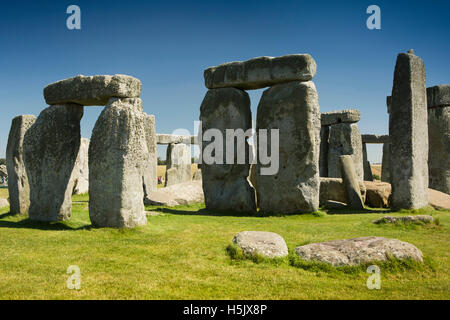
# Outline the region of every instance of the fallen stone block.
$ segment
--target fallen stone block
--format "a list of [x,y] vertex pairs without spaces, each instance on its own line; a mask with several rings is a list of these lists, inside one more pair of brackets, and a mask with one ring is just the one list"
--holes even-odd
[[284,257],[288,255],[288,249],[286,243],[283,238],[279,235],[275,233],[270,232],[254,231],[244,231],[235,235],[233,242],[242,249],[243,253],[247,255],[254,255],[259,254],[265,257],[270,258],[277,258]]
[[194,203],[200,203],[204,202],[204,198],[202,186],[202,181],[190,181],[181,183],[167,187],[158,189],[149,193],[144,201],[145,205],[150,205],[167,206],[171,207],[179,205],[186,205]]
[[393,224],[400,223],[416,223],[416,222],[428,224],[433,222],[434,220],[432,216],[428,215],[417,215],[415,216],[403,216],[401,217],[387,216],[377,219],[372,223],[376,224],[391,223]]

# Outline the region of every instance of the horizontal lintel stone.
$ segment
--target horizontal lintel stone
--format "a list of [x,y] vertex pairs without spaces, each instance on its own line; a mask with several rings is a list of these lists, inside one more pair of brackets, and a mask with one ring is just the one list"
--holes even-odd
[[355,123],[361,120],[361,114],[359,110],[355,109],[347,109],[345,110],[326,112],[321,114],[321,125],[324,126],[329,126],[334,124],[343,123]]

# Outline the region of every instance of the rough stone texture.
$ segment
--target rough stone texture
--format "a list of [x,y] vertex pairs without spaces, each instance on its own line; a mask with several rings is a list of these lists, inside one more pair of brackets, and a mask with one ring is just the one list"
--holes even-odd
[[[257,190],[258,206],[262,212],[271,213],[293,213],[312,212],[317,210],[319,205],[319,189],[320,185],[319,176],[320,130],[320,110],[317,91],[313,82],[293,82],[289,83],[276,85],[264,91],[258,107],[257,120],[257,133],[259,142],[259,130],[267,129],[269,133],[271,129],[279,129],[279,171],[273,175],[260,175],[260,169],[269,165],[257,164]],[[267,150],[271,150],[271,140],[268,136],[268,145]]]
[[160,205],[173,206],[204,202],[204,198],[202,186],[202,181],[189,181],[170,186],[165,188],[161,188],[151,192],[148,194],[144,202],[147,205]]
[[425,78],[425,69],[423,61],[413,54],[403,53],[398,55],[395,68],[389,126],[389,135],[391,139],[390,156],[390,176],[392,187],[392,206],[396,209],[409,209],[420,208],[428,205],[428,132]]
[[429,215],[417,215],[415,216],[404,216],[400,217],[386,216],[382,218],[376,219],[378,220],[373,221],[373,223],[377,224],[390,223],[394,223],[392,224],[399,223],[412,223],[416,222],[423,223],[427,223],[425,224],[431,223],[434,221],[433,217]]
[[346,209],[348,208],[346,203],[341,202],[332,200],[327,200],[325,204],[325,207],[329,209]]
[[143,172],[145,168],[148,154],[146,129],[147,117],[143,111],[141,99],[135,98],[124,99],[112,98],[99,117],[93,130],[89,151],[89,195],[90,199],[89,206],[89,213],[92,224],[97,227],[103,227],[128,228],[143,225],[147,223],[143,202],[144,194],[142,183]]
[[143,183],[144,199],[151,192],[157,190],[157,149],[155,123],[155,115],[150,115],[144,114],[145,118],[145,131],[146,135],[147,151],[146,158],[143,171],[143,175],[142,179]]
[[10,207],[10,212],[13,214],[23,214],[28,212],[30,201],[30,195],[28,178],[23,159],[23,142],[26,131],[31,127],[36,120],[36,117],[32,115],[21,115],[13,119],[10,130],[8,140],[6,152],[6,162],[7,170],[9,174],[8,179],[8,184]]
[[308,54],[293,54],[274,58],[272,57],[259,57],[243,62],[233,62],[224,64],[206,69],[204,73],[205,82],[205,86],[210,89],[229,87],[239,88],[244,90],[251,89],[258,89],[274,85],[280,83],[295,81],[307,81],[312,80],[316,72],[316,61]]
[[365,181],[364,183],[366,188],[366,197],[365,204],[373,208],[388,208],[390,204],[391,187],[390,183]]
[[288,249],[286,243],[282,237],[276,233],[259,231],[244,231],[235,235],[232,242],[241,248],[244,254],[248,255],[252,255],[259,254],[265,257],[270,258],[277,258],[284,257],[288,255]]
[[363,143],[363,161],[364,169],[364,181],[372,181],[374,180],[372,172],[370,163],[367,158],[367,150],[366,143]]
[[110,75],[85,76],[81,75],[71,78],[62,80],[51,84],[44,88],[44,97],[48,105],[71,103],[76,103],[85,106],[102,105],[106,105],[111,97],[124,98],[128,98],[139,97],[142,86],[140,80],[130,76],[117,74],[112,76]]
[[354,163],[355,170],[358,180],[364,181],[363,157],[362,150],[362,142],[360,133],[357,124],[342,123],[330,126],[328,157],[328,177],[334,177],[341,178],[339,159],[340,155],[351,155]]
[[381,144],[388,143],[389,141],[389,135],[385,135],[367,134],[363,134],[361,135],[362,141],[362,143],[377,144]]
[[356,175],[353,163],[352,157],[349,155],[340,156],[340,161],[341,173],[344,185],[346,189],[347,193],[348,202],[347,203],[351,208],[360,209],[364,209],[364,203],[360,193],[359,183]]
[[450,194],[450,106],[445,107],[439,107],[428,109],[428,124],[429,146],[428,166],[429,172],[429,187],[433,189],[438,190],[445,193]]
[[390,113],[391,105],[392,98],[391,96],[387,96],[386,99],[387,111],[388,115]]
[[450,85],[438,85],[436,86],[427,88],[426,90],[427,96],[427,102],[428,108],[431,108],[443,106],[450,106]]
[[166,187],[172,185],[184,182],[190,181],[192,177],[191,150],[191,146],[186,144],[181,143],[179,144],[170,144],[167,149],[166,158],[166,164],[165,185]]
[[381,181],[390,183],[390,143],[385,143],[384,142],[383,147],[382,163],[381,174]]
[[336,266],[352,266],[380,261],[386,261],[390,255],[398,259],[412,259],[418,261],[423,262],[423,256],[421,251],[412,244],[395,239],[379,237],[361,237],[359,238],[341,240],[337,240],[319,243],[313,243],[295,248],[295,253],[303,259],[307,261],[314,261],[327,263]]
[[194,174],[192,180],[195,181],[202,181],[202,173],[201,169],[198,169]]
[[[255,193],[247,179],[250,170],[248,141],[245,141],[245,164],[237,164],[237,152],[234,152],[234,164],[226,164],[226,144],[224,140],[223,149],[223,164],[206,164],[204,158],[202,164],[203,188],[205,199],[205,204],[208,209],[221,210],[228,210],[242,212],[253,212],[256,210]],[[220,129],[222,136],[226,136],[225,129],[242,129],[244,132],[251,128],[251,121],[250,100],[248,94],[244,91],[234,88],[224,88],[222,89],[212,89],[208,91],[202,103],[200,110],[200,119],[202,122],[202,129],[203,135],[210,128]],[[201,148],[202,154],[210,143],[203,141]]]
[[428,189],[429,193],[429,203],[434,209],[439,210],[450,210],[450,195],[447,194],[436,190],[430,189]]
[[[326,205],[327,201],[330,200],[336,201],[344,203],[348,203],[349,202],[346,189],[343,182],[342,178],[326,178],[320,177],[320,205]],[[358,181],[360,193],[363,200],[365,202],[366,193],[366,189],[365,185],[363,181]]]
[[71,178],[79,151],[81,141],[80,130],[80,121],[83,115],[83,106],[75,104],[67,104],[65,105],[53,105],[43,110],[35,122],[26,132],[23,141],[23,156],[30,187],[30,197],[29,216],[31,220],[48,221],[55,221],[68,220],[71,215],[73,186],[74,182]]
[[187,144],[196,144],[196,136],[183,135],[163,134],[157,134],[156,136],[157,144],[165,145],[182,143]]
[[334,111],[322,113],[321,116],[321,125],[324,126],[328,126],[340,123],[355,123],[361,120],[361,114],[359,110],[355,109],[346,109],[344,110]]
[[328,177],[328,152],[329,144],[328,146],[329,132],[329,127],[327,126],[322,126],[320,132],[320,154],[319,159],[320,177]]
[[83,194],[88,192],[89,188],[89,178],[88,157],[89,143],[89,139],[85,138],[81,138],[80,148],[78,154],[72,174],[71,180],[73,181],[73,194]]

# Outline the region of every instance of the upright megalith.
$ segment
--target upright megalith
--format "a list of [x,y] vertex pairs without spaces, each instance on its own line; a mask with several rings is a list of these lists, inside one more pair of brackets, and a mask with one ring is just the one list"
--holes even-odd
[[423,61],[417,56],[411,53],[400,53],[397,57],[395,69],[390,110],[389,130],[390,142],[390,174],[392,189],[392,207],[408,209],[419,208],[428,205],[428,141],[427,98],[425,84],[426,75]]
[[113,227],[118,228],[139,226],[147,223],[143,202],[144,196],[142,181],[148,155],[147,132],[146,126],[148,122],[147,116],[143,111],[141,98],[111,98],[99,117],[93,130],[89,151],[89,213],[92,224],[97,227]]
[[155,124],[155,116],[145,114],[145,129],[146,133],[147,153],[144,166],[143,175],[142,182],[143,180],[144,200],[151,192],[156,191],[157,187],[157,142]]
[[[230,210],[240,212],[256,212],[255,192],[248,181],[250,167],[248,142],[244,137],[240,144],[244,146],[243,154],[237,154],[236,149],[227,151],[225,139],[227,129],[235,130],[240,129],[246,131],[251,128],[251,119],[250,100],[248,95],[245,91],[235,88],[209,89],[200,107],[200,119],[202,123],[203,142],[201,143],[202,161],[202,177],[206,208],[217,210]],[[234,151],[232,164],[226,161],[226,153]],[[244,163],[238,163],[238,157],[244,156]],[[210,136],[211,142],[205,141],[205,138]]]
[[89,186],[89,178],[88,159],[89,139],[85,138],[81,138],[80,146],[77,158],[75,164],[71,179],[73,182],[73,194],[83,194],[88,192]]
[[428,108],[428,123],[429,145],[429,154],[428,158],[429,172],[429,187],[433,189],[438,190],[445,193],[450,194],[450,85],[438,85],[438,86],[427,88]]
[[391,143],[387,142],[383,144],[382,164],[381,173],[381,181],[390,183],[390,144]]
[[[373,176],[370,163],[368,160],[367,153],[367,144],[382,144],[384,145],[389,143],[389,136],[387,135],[365,134],[361,135],[363,146],[363,151],[364,173],[364,180],[367,181],[373,181]],[[385,158],[386,156],[384,150],[383,152],[383,162],[382,166],[388,166],[388,165],[387,161],[385,164],[386,159]],[[386,171],[386,167],[384,170]]]
[[271,146],[273,142],[271,138],[267,137],[267,150],[279,150],[279,162],[278,171],[273,174],[263,175],[261,169],[267,166],[258,161],[256,177],[258,205],[262,212],[273,213],[293,213],[312,212],[317,210],[319,205],[319,189],[320,185],[319,176],[320,128],[320,110],[316,88],[312,81],[302,82],[295,81],[272,86],[264,92],[258,106],[257,121],[257,133],[258,149],[262,148],[261,129],[265,129],[269,132],[274,129],[279,130],[279,148]]
[[364,203],[361,196],[359,184],[354,166],[353,158],[349,155],[343,155],[339,157],[339,163],[342,177],[344,185],[346,189],[348,201],[348,206],[355,209],[364,209]]
[[48,221],[58,221],[70,219],[71,214],[73,183],[72,176],[80,146],[80,121],[83,115],[83,106],[76,104],[65,104],[61,105],[53,105],[43,110],[33,125],[26,131],[23,142],[23,155],[30,188],[30,197],[29,216],[31,220]]
[[184,182],[190,181],[192,177],[191,150],[190,145],[182,143],[177,143],[175,144],[169,144],[166,155],[166,166],[165,185],[166,187],[172,185]]
[[10,202],[10,211],[12,214],[27,213],[30,202],[30,192],[28,178],[23,158],[23,143],[25,134],[29,128],[33,125],[36,120],[36,117],[32,115],[21,115],[13,119],[10,130],[8,140],[6,154],[6,163],[8,174],[8,186]]
[[329,136],[329,126],[321,126],[320,135],[320,154],[319,159],[320,177],[328,177],[328,154],[329,140],[328,142]]
[[366,143],[363,143],[363,163],[364,177],[364,181],[372,181],[374,180],[372,172],[370,163],[368,160],[367,151],[367,147]]

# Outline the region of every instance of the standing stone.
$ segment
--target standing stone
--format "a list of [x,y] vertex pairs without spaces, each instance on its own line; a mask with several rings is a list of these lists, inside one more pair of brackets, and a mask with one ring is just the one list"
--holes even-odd
[[364,179],[363,159],[362,148],[362,141],[360,132],[357,123],[340,123],[330,126],[328,160],[328,177],[341,178],[341,173],[339,159],[340,155],[351,155],[352,157],[356,173],[358,180],[363,181]]
[[10,211],[12,214],[27,213],[29,208],[30,200],[30,194],[28,178],[23,159],[23,142],[25,134],[32,125],[36,121],[36,117],[32,115],[21,115],[13,119],[12,122],[7,145],[6,156],[6,162],[8,174],[8,185],[10,204]]
[[83,106],[75,104],[66,104],[64,105],[54,105],[47,108],[42,111],[34,124],[25,133],[23,148],[24,161],[30,185],[30,199],[29,216],[31,220],[48,221],[58,221],[67,220],[71,217],[73,184],[72,176],[80,146],[80,121],[83,115]]
[[395,68],[391,102],[389,128],[390,144],[390,169],[392,189],[392,206],[396,209],[400,208],[409,209],[420,208],[428,205],[428,143],[427,100],[425,84],[425,69],[423,61],[412,53],[402,53],[397,56],[397,60]]
[[[320,185],[319,174],[320,128],[320,110],[317,91],[313,82],[293,82],[276,85],[264,91],[258,107],[257,122],[257,138],[260,143],[260,129],[268,129],[268,136],[271,129],[279,129],[279,171],[273,175],[261,175],[261,168],[270,166],[257,163],[257,195],[259,208],[262,212],[273,213],[290,213],[313,212],[317,210],[319,205],[319,189]],[[272,150],[271,138],[267,137],[267,151]]]
[[320,173],[320,177],[328,177],[328,152],[329,144],[328,146],[329,132],[329,126],[321,126],[320,137],[320,154],[319,161]]
[[382,182],[386,182],[390,183],[390,143],[384,143],[383,146],[382,164],[381,179]]
[[354,169],[353,158],[349,155],[343,155],[339,157],[341,172],[343,182],[347,192],[348,202],[347,204],[352,208],[357,209],[364,209],[364,203],[361,196],[360,191],[359,183],[357,179],[356,173]]
[[[247,179],[249,175],[250,166],[249,159],[249,146],[246,138],[244,144],[245,160],[244,164],[238,164],[237,159],[238,155],[235,148],[233,164],[226,164],[226,138],[223,142],[222,150],[217,146],[211,155],[214,156],[218,153],[217,160],[223,163],[207,163],[205,157],[205,149],[209,151],[215,141],[209,143],[204,141],[201,143],[203,188],[206,208],[218,210],[227,210],[241,212],[256,212],[255,193]],[[202,132],[204,136],[208,129],[218,129],[222,137],[226,137],[226,129],[242,129],[244,132],[251,128],[251,119],[250,100],[248,95],[245,91],[234,88],[209,89],[200,107],[200,119],[202,123]],[[224,152],[221,158],[220,151]]]
[[428,122],[429,144],[429,187],[436,190],[449,194],[450,194],[450,106],[446,106],[428,109]]
[[89,139],[85,138],[81,138],[81,141],[78,155],[76,160],[74,169],[73,171],[71,180],[73,181],[73,194],[84,194],[88,192],[89,188],[89,176],[88,161]]
[[143,181],[144,199],[152,192],[157,190],[157,142],[155,126],[155,116],[145,114],[145,125],[147,148],[148,152],[147,152],[142,181]]
[[363,143],[363,156],[364,174],[364,181],[373,181],[373,176],[370,163],[368,160],[367,153],[367,148],[366,143]]
[[169,144],[166,155],[166,168],[165,185],[166,187],[172,185],[184,182],[190,181],[192,176],[191,151],[190,145],[181,143],[177,144]]
[[138,98],[111,98],[99,117],[93,130],[89,151],[89,213],[92,224],[97,227],[128,228],[146,224],[147,222],[143,203],[144,195],[142,184],[142,179],[148,152],[147,148],[146,129],[147,120],[142,108],[142,101]]

